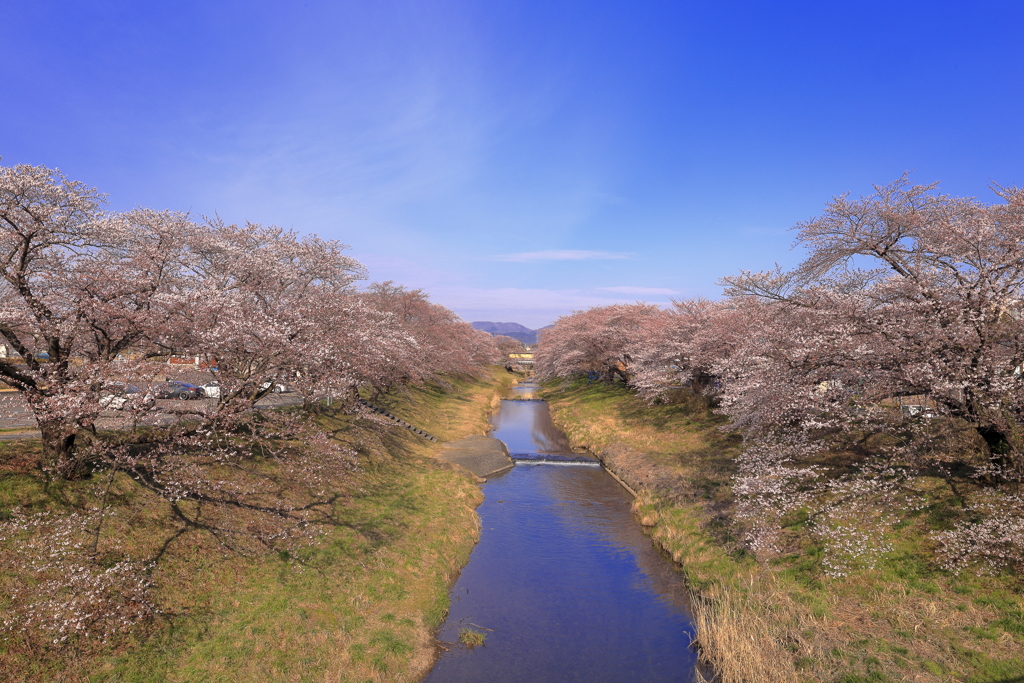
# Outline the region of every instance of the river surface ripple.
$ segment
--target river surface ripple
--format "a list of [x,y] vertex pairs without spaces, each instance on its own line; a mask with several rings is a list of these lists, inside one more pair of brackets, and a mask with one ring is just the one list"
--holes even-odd
[[[690,682],[694,677],[695,653],[689,646],[693,636],[683,578],[671,562],[653,547],[630,511],[631,496],[601,468],[587,466],[518,463],[512,470],[489,479],[483,488],[486,498],[478,509],[483,528],[480,541],[451,593],[451,610],[438,638],[448,646],[424,681],[428,683],[562,683],[572,681],[622,683]],[[546,402],[505,400],[494,418],[492,435],[504,441],[512,454],[570,454],[567,439],[551,422]],[[469,650],[457,643],[460,628],[471,628],[486,634],[486,645]],[[513,395],[532,396],[534,384],[515,387]]]

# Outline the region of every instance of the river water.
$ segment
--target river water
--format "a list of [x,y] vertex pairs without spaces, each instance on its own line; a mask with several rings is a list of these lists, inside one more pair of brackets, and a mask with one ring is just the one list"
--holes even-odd
[[[689,646],[693,636],[683,579],[672,563],[654,547],[630,512],[631,496],[595,462],[558,464],[518,461],[515,468],[491,478],[482,486],[486,498],[478,510],[483,528],[481,539],[451,593],[451,610],[438,636],[447,648],[424,681],[431,683],[685,682],[693,680],[696,654]],[[565,436],[552,424],[546,403],[535,400],[505,400],[492,420],[492,435],[504,441],[514,457],[573,456]],[[459,631],[465,627],[486,634],[485,645],[470,649],[458,643]],[[521,384],[513,389],[513,395],[530,399],[537,385]]]

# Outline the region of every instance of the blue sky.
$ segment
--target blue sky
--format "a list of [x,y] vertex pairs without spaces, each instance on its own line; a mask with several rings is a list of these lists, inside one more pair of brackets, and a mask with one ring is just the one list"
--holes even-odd
[[644,2],[530,0],[322,2],[0,2],[0,72],[6,95],[0,111],[0,156],[3,164],[45,164],[107,192],[114,210],[140,205],[280,225],[341,240],[370,268],[371,277],[423,288],[468,320],[516,321],[537,328],[574,309],[622,301],[667,302],[671,296],[719,296],[719,276],[799,262],[788,227],[818,214],[829,197],[847,191],[861,195],[911,169],[919,182],[938,181],[951,194],[989,197],[988,183],[1024,184],[1024,39],[1024,2]]

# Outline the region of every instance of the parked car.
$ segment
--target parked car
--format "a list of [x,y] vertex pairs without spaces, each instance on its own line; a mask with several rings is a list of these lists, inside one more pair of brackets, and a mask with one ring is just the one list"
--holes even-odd
[[933,418],[937,417],[936,411],[932,408],[927,406],[916,404],[904,404],[901,408],[904,415],[910,417],[918,416],[926,418]]
[[[220,398],[221,394],[221,389],[219,381],[214,380],[205,384],[200,387],[204,392],[207,398]],[[271,382],[265,382],[259,387],[260,391],[266,391],[269,387],[273,393],[282,393],[288,391],[284,384],[273,383],[273,388]]]
[[170,381],[155,385],[151,388],[156,398],[165,399],[176,398],[182,400],[199,399],[205,397],[205,392],[203,388],[199,386],[183,382],[175,381]]
[[219,399],[221,395],[220,384],[216,379],[200,386],[204,393],[205,397]]
[[[282,393],[287,391],[287,388],[282,384],[269,382],[265,382],[260,386],[260,390],[263,391],[270,389],[272,393]],[[272,383],[274,385],[271,387]]]
[[105,392],[99,397],[99,403],[101,407],[117,410],[122,410],[131,403],[151,403],[154,398],[152,394],[145,393],[137,386],[120,382],[107,383],[104,388]]

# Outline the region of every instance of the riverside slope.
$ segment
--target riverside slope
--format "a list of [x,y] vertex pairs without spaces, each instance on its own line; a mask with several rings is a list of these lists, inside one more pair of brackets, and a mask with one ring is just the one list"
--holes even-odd
[[496,438],[484,436],[470,436],[459,440],[443,444],[441,452],[436,456],[442,461],[462,466],[478,477],[487,477],[511,469],[514,464],[504,443]]
[[638,490],[633,509],[654,540],[681,565],[693,591],[701,656],[712,665],[721,683],[777,683],[782,681],[862,683],[907,680],[936,683],[960,680],[970,683],[1008,683],[1024,680],[1024,603],[1018,577],[953,575],[932,565],[925,540],[933,518],[928,510],[902,528],[893,553],[881,559],[876,567],[854,571],[843,577],[831,577],[823,570],[821,548],[795,528],[787,530],[789,546],[775,558],[759,564],[740,542],[743,521],[735,519],[732,485],[740,439],[723,428],[728,423],[695,396],[680,395],[669,405],[648,405],[621,384],[589,383],[582,381],[550,382],[540,394],[549,402],[552,418],[574,445],[600,455],[605,465]]

